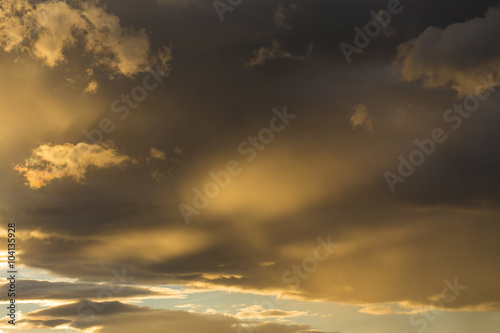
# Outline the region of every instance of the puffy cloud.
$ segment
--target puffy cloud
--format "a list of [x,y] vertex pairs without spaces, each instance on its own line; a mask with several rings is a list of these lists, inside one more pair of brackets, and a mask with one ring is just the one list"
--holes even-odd
[[434,88],[439,87],[450,87],[457,91],[460,96],[470,95],[474,93],[477,86],[481,83],[477,78],[481,75],[485,77],[492,73],[494,80],[500,80],[500,47],[497,42],[497,38],[500,33],[500,7],[491,7],[483,17],[478,17],[467,21],[452,24],[444,28],[429,27],[415,39],[405,43],[399,46],[396,64],[401,67],[402,78],[407,81],[421,81],[424,87]]
[[133,75],[137,71],[145,70],[148,64],[149,40],[145,30],[134,31],[130,29],[123,28],[118,17],[108,14],[103,7],[96,6],[91,3],[84,3],[81,15],[89,21],[90,26],[85,39],[86,43],[86,49],[97,55],[100,62],[127,76]]
[[44,61],[47,66],[54,67],[66,60],[64,53],[78,41],[84,43],[84,50],[91,55],[93,62],[88,66],[104,65],[114,73],[119,73],[127,76],[131,76],[152,66],[155,61],[163,64],[162,69],[166,69],[165,64],[171,60],[171,55],[168,48],[162,48],[156,56],[151,53],[149,38],[144,29],[138,30],[123,27],[118,17],[107,12],[105,6],[96,1],[84,2],[74,6],[62,1],[50,1],[34,4],[26,0],[5,0],[0,9],[0,45],[8,52],[18,49],[26,52]]
[[358,104],[360,105],[356,105],[353,109],[354,110],[354,114],[350,117],[350,121],[353,126],[353,130],[355,130],[357,126],[367,128],[370,132],[374,133],[373,124],[373,120],[369,115],[368,110],[366,106],[362,104]]
[[276,40],[272,40],[271,44],[268,46],[264,46],[254,52],[253,56],[245,63],[244,67],[252,67],[262,65],[270,61],[281,58],[297,60],[307,60],[312,52],[312,44],[309,45],[306,53],[302,55],[295,55],[283,49],[281,43]]
[[78,31],[85,29],[86,23],[78,10],[72,8],[64,2],[45,2],[33,8],[34,22],[26,22],[27,24],[32,23],[32,37],[30,36],[33,46],[34,55],[44,60],[47,65],[51,67],[64,60],[63,50],[76,42],[75,35]]
[[122,166],[130,161],[130,157],[118,154],[114,148],[106,148],[102,146],[83,143],[75,145],[67,143],[63,145],[58,145],[44,144],[34,149],[30,158],[22,164],[15,165],[14,169],[24,176],[27,180],[27,184],[33,189],[38,189],[45,186],[51,181],[55,179],[71,178],[78,182],[82,182],[85,178],[86,171],[91,168],[108,168],[116,166]]

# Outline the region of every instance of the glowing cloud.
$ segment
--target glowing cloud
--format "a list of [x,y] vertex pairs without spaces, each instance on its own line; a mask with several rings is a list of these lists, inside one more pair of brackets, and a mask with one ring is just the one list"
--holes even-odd
[[115,149],[107,148],[97,145],[92,145],[84,143],[80,143],[76,145],[67,143],[63,145],[55,145],[45,144],[40,146],[33,150],[31,157],[22,164],[15,165],[14,169],[24,176],[27,180],[27,185],[34,189],[38,189],[45,186],[54,179],[71,178],[78,182],[82,182],[85,178],[85,174],[89,168],[107,168],[115,166],[121,166],[130,161],[129,157],[117,153]]
[[34,4],[26,0],[4,0],[0,9],[0,44],[3,49],[8,52],[20,50],[41,60],[49,67],[57,66],[66,60],[64,52],[79,41],[84,45],[84,51],[91,54],[93,63],[89,65],[103,65],[113,72],[127,76],[131,76],[152,66],[153,62],[164,64],[172,58],[170,52],[159,50],[159,55],[153,56],[150,47],[149,37],[143,29],[137,31],[122,26],[118,17],[107,12],[105,7],[97,1],[85,2],[74,6],[62,1],[50,1]]

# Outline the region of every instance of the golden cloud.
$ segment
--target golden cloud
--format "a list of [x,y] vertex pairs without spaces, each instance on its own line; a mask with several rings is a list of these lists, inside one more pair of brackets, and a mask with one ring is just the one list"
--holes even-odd
[[138,30],[129,29],[122,26],[118,17],[107,12],[105,6],[100,5],[98,1],[83,2],[78,6],[71,6],[62,1],[47,1],[35,5],[26,0],[4,0],[0,9],[0,44],[5,51],[21,50],[42,60],[48,66],[53,67],[58,65],[65,60],[64,52],[79,41],[83,42],[85,52],[90,53],[95,64],[103,65],[115,73],[131,76],[152,66],[152,62],[160,63],[163,71],[167,70],[166,63],[171,60],[170,48],[163,48],[154,57],[151,52],[149,38],[144,29]]
[[44,144],[34,149],[30,158],[22,164],[15,165],[14,169],[24,176],[27,180],[27,185],[34,189],[38,189],[45,186],[51,181],[55,179],[71,178],[77,182],[82,182],[85,178],[85,174],[89,168],[107,168],[117,166],[122,166],[131,160],[128,156],[121,155],[111,148],[107,148],[97,145],[82,143],[75,145],[67,143],[63,145],[58,145]]

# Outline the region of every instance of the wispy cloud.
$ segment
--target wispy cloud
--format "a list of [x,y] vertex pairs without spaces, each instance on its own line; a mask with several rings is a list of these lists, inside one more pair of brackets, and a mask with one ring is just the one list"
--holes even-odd
[[283,42],[278,40],[278,35],[292,28],[287,22],[287,18],[283,6],[279,5],[273,13],[274,29],[270,35],[268,45],[261,47],[253,52],[253,55],[245,62],[244,67],[251,67],[260,66],[277,59],[308,60],[311,54],[313,47],[313,43],[308,44],[305,54],[294,54],[291,52],[286,50],[282,47]]
[[283,49],[282,47],[282,43],[276,40],[272,40],[271,45],[262,47],[254,52],[253,56],[245,63],[245,67],[252,67],[262,65],[270,61],[281,58],[287,59],[300,60],[307,60],[312,52],[312,44],[309,45],[305,54],[299,55],[295,55],[290,52]]
[[297,311],[288,311],[276,309],[265,309],[259,305],[254,305],[243,309],[240,309],[236,316],[240,318],[254,318],[258,319],[269,318],[290,317],[294,317],[303,315],[307,315],[307,312]]
[[374,315],[384,315],[389,314],[393,312],[391,307],[390,306],[378,305],[375,305],[371,306],[365,307],[359,310],[360,313],[362,313]]
[[166,160],[166,156],[165,152],[162,151],[156,148],[152,147],[151,149],[150,147],[150,154],[151,158],[155,159]]
[[373,120],[374,119],[370,118],[368,110],[366,106],[362,104],[358,104],[360,105],[357,105],[353,108],[354,112],[350,118],[350,121],[353,126],[353,130],[355,130],[357,126],[365,128],[371,132],[373,133],[374,132],[373,125]]

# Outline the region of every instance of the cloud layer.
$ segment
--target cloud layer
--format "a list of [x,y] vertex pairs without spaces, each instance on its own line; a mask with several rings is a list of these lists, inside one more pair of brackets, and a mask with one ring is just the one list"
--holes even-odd
[[[479,0],[472,5],[461,2],[414,1],[389,24],[394,34],[376,36],[349,66],[337,44],[354,39],[354,26],[364,27],[371,11],[386,7],[388,2],[295,0],[282,5],[266,0],[242,2],[221,23],[210,1],[107,0],[102,2],[2,2],[0,66],[1,115],[0,170],[3,175],[0,191],[0,220],[4,226],[13,219],[19,224],[19,238],[23,240],[19,260],[29,281],[19,281],[20,289],[32,294],[30,308],[52,306],[37,313],[23,313],[28,327],[75,327],[104,332],[161,331],[171,323],[173,332],[237,332],[238,324],[253,325],[263,332],[337,331],[342,332],[409,332],[407,317],[432,303],[445,287],[444,279],[468,286],[427,333],[452,331],[459,320],[464,331],[488,333],[496,329],[499,317],[485,311],[500,309],[498,242],[500,211],[499,88],[454,132],[443,119],[443,113],[455,104],[456,93],[465,95],[490,68],[497,68],[498,10],[491,1]],[[386,169],[397,173],[400,155],[406,158],[417,148],[414,139],[426,140],[439,127],[450,137],[392,193],[383,176]],[[134,284],[111,296],[109,306],[89,324],[76,310],[102,308],[95,297],[120,267],[125,267]],[[175,46],[175,70],[166,81],[149,74],[133,76],[153,60],[152,50],[171,43]],[[115,145],[66,144],[80,141],[83,129],[99,128],[102,117],[112,120],[116,128],[107,137]],[[192,205],[208,195],[210,203],[186,225],[178,209],[180,203]],[[284,127],[272,109],[284,107],[298,117]],[[329,250],[319,247],[318,237],[341,245],[323,261]],[[227,179],[228,161],[237,161],[243,171]],[[166,65],[172,57],[168,46],[155,58]],[[266,298],[284,302],[278,308],[254,302]],[[403,82],[395,75],[393,58],[399,53],[397,69],[403,69]],[[180,305],[197,313],[170,311]],[[130,304],[141,299],[154,309]],[[62,284],[36,280],[64,278]],[[84,78],[77,90],[71,82]],[[0,241],[5,242],[6,230],[0,232]],[[218,196],[209,191],[220,185]]]
[[[172,333],[191,333],[204,332],[209,333],[232,332],[279,333],[304,333],[308,332],[323,333],[306,325],[265,323],[259,323],[248,321],[244,321],[229,315],[211,314],[199,314],[182,311],[158,310],[118,302],[98,303],[87,301],[54,307],[30,313],[19,323],[30,328],[42,328],[57,327],[63,325],[80,329],[99,328],[100,333],[147,331],[153,333],[165,332],[165,326]],[[102,309],[97,312],[93,309]],[[88,313],[92,313],[91,318]],[[138,316],[142,319],[137,320]]]

